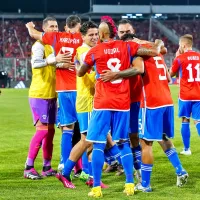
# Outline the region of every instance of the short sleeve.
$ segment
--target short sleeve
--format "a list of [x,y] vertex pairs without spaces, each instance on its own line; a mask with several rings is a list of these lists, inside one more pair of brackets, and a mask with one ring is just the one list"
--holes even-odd
[[45,44],[47,44],[53,46],[54,42],[55,43],[57,32],[47,32],[43,34],[42,38],[42,42]]
[[176,73],[179,71],[180,63],[180,59],[179,58],[175,58],[172,65],[171,70],[171,72]]
[[128,47],[130,50],[129,49],[130,53],[131,54],[129,55],[134,57],[137,53],[138,49],[140,46],[138,43],[131,41],[126,42],[128,43]]
[[91,67],[95,64],[94,49],[96,48],[91,48],[93,49],[90,49],[86,55],[84,60],[84,64],[88,65],[86,66],[91,66]]

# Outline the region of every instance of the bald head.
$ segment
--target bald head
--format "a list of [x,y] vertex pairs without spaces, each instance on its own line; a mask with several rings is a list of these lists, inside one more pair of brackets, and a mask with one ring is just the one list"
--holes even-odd
[[100,40],[103,41],[109,39],[110,39],[110,30],[108,24],[105,22],[101,22],[99,26],[99,32]]

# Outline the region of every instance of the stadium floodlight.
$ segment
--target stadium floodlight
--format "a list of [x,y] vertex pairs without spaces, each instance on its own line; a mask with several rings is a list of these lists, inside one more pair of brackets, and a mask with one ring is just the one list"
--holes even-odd
[[131,14],[126,14],[126,15],[131,17],[133,15]]
[[130,18],[137,18],[137,16],[133,16]]
[[126,19],[129,17],[127,16],[123,16],[120,18]]
[[143,14],[136,14],[136,16],[140,16],[139,17],[143,16]]
[[196,15],[196,17],[199,17],[199,15]]
[[161,14],[155,14],[156,17],[161,17],[163,15]]

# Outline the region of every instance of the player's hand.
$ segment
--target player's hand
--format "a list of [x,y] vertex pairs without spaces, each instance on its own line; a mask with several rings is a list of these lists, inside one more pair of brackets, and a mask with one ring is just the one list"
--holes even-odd
[[64,70],[65,69],[69,69],[74,70],[75,66],[74,62],[73,62],[69,61],[71,62],[65,63],[63,65]]
[[160,39],[156,39],[155,42],[155,44],[159,46],[164,47],[164,42]]
[[61,49],[60,50],[56,57],[56,62],[59,63],[69,63],[71,61],[72,57],[70,52],[67,52],[63,54],[64,53],[60,53],[62,52]]
[[26,26],[29,30],[29,28],[34,28],[35,26],[36,25],[32,22],[28,22],[27,24],[26,22]]
[[116,78],[117,72],[115,72],[108,70],[103,70],[103,72],[102,70],[103,74],[100,74],[100,78],[101,78],[103,82],[113,81],[117,79]]

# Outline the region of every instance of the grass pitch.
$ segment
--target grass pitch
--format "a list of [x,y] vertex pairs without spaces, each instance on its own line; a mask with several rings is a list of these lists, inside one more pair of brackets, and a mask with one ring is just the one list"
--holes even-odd
[[[63,187],[62,183],[58,181],[55,177],[47,178],[38,181],[29,180],[23,178],[23,173],[24,165],[27,155],[30,140],[35,130],[32,124],[32,118],[28,103],[28,89],[3,89],[0,98],[0,199],[33,199],[42,200],[46,199],[53,200],[63,199],[84,200],[88,199],[87,194],[90,190],[84,183],[77,179],[73,181],[76,186],[76,190],[67,189]],[[183,165],[189,174],[188,184],[182,188],[176,188],[176,176],[173,168],[157,143],[154,144],[154,157],[155,159],[152,176],[151,183],[153,189],[153,193],[137,193],[131,197],[127,197],[122,193],[124,184],[124,176],[116,177],[113,173],[107,174],[103,174],[103,182],[109,184],[110,188],[103,190],[104,199],[109,200],[143,199],[170,200],[176,199],[187,200],[200,200],[200,144],[199,137],[193,124],[191,121],[191,145],[192,155],[188,157],[184,156],[180,156]],[[177,110],[178,86],[170,86],[175,105],[175,138],[173,141],[179,153],[182,149],[182,145],[180,131],[181,120],[177,116]],[[54,151],[52,165],[55,170],[59,162],[60,148],[60,140],[61,134],[57,128],[54,141]],[[40,172],[42,168],[42,156],[40,151],[34,167]]]

